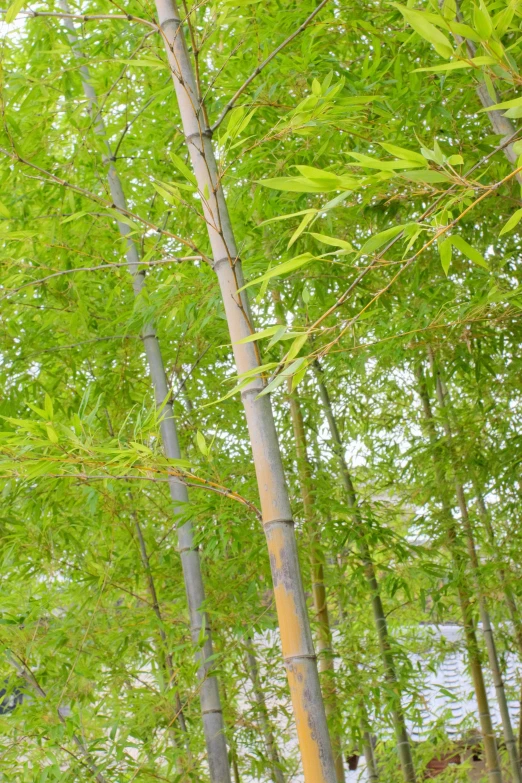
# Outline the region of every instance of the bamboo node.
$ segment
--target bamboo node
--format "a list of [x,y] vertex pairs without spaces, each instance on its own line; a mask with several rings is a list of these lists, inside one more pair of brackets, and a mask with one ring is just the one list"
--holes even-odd
[[277,518],[263,522],[263,527],[265,530],[269,527],[273,525],[278,525],[280,524],[285,525],[289,525],[293,527],[295,523],[293,519],[288,519]]

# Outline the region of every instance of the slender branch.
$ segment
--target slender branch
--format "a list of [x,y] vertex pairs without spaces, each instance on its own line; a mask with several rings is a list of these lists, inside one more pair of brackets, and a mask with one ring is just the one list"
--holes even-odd
[[231,109],[232,109],[239,98],[252,82],[271,61],[293,40],[302,32],[329,1],[330,0],[323,0],[300,26],[296,31],[295,31],[284,41],[261,63],[256,68],[253,72],[240,87],[231,99],[226,105],[221,114],[210,129],[213,133],[217,129]]
[[[106,20],[124,21],[135,22],[146,25],[156,31],[159,29],[156,22],[148,20],[128,14],[80,14],[57,12],[45,12],[30,10],[19,12],[19,15],[32,18],[43,17],[79,20],[83,22]],[[6,14],[6,9],[0,9],[0,14]]]
[[[400,231],[379,253],[373,257],[368,265],[361,271],[335,303],[329,308],[313,323],[307,328],[306,333],[310,336],[324,320],[343,305],[365,276],[376,267],[376,262],[380,261],[388,250],[404,237],[404,231]],[[465,214],[484,198],[518,173],[522,169],[517,169],[509,175],[489,188],[469,207],[457,218],[433,236],[430,241],[422,247],[420,251],[408,259],[397,275],[392,280],[390,285],[395,281],[396,277],[404,271],[419,255],[441,235],[458,223]],[[466,179],[493,156],[512,142],[522,132],[520,128],[493,150],[482,158],[462,176]],[[457,182],[440,195],[431,206],[427,208],[420,217],[418,223],[429,217],[444,198],[456,190]],[[367,308],[383,293],[388,290],[389,285],[379,292],[357,316],[349,322],[346,328],[353,324]],[[275,378],[287,364],[288,360],[286,354],[273,372],[271,379]],[[325,355],[338,340],[338,339],[327,345],[324,353],[322,349],[315,354],[317,358]],[[340,338],[346,329],[343,329]]]
[[[42,284],[51,279],[70,274],[81,272],[91,272],[113,268],[128,267],[128,261],[122,262],[103,264],[92,267],[81,267],[57,271],[42,278],[32,281],[27,282],[16,288],[11,290],[6,294],[0,298],[0,302],[24,289],[24,288]],[[176,257],[171,257],[150,262],[140,261],[140,265],[152,267],[169,263],[178,263],[189,260],[202,260],[203,256],[199,256]]]
[[[153,231],[176,240],[197,253],[198,249],[191,240],[185,239],[154,224],[144,218],[129,210],[118,206],[113,202],[105,199],[98,195],[67,181],[31,162],[21,157],[16,150],[10,151],[0,146],[0,153],[14,161],[22,164],[38,172],[53,182],[57,184],[70,189],[88,199],[109,209],[113,209],[125,216],[142,224]],[[201,258],[210,263],[210,259],[202,253]]]

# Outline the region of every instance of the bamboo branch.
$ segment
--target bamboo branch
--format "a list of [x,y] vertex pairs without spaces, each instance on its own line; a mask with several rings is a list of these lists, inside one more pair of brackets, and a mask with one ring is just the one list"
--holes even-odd
[[[128,14],[80,14],[60,12],[45,12],[30,10],[25,11],[20,11],[18,15],[33,18],[52,18],[78,20],[84,22],[91,22],[105,20],[124,21],[135,22],[146,25],[156,31],[159,29],[157,24],[153,21],[148,20]],[[8,11],[5,9],[0,9],[0,14],[4,14]]]
[[[198,249],[191,240],[187,240],[171,232],[161,228],[131,211],[103,198],[60,177],[21,157],[16,150],[10,151],[0,146],[0,153],[4,155],[12,160],[37,171],[52,182],[64,187],[68,188],[91,201],[99,204],[108,209],[113,209],[132,220],[138,221],[151,230],[158,233],[173,239],[188,247],[198,253]],[[210,260],[204,254],[200,254],[200,257],[210,264]]]
[[[11,290],[6,294],[0,298],[0,302],[24,289],[24,288],[43,284],[49,280],[66,275],[81,272],[92,272],[114,268],[128,267],[128,261],[100,265],[92,267],[81,267],[57,271],[42,278],[22,284],[21,286]],[[203,260],[203,256],[188,256],[186,257],[171,257],[154,261],[140,261],[140,265],[152,267],[170,263],[179,263],[190,260]]]
[[210,128],[211,132],[215,131],[225,118],[228,113],[235,105],[239,98],[252,82],[273,59],[306,28],[327,3],[330,0],[323,0],[314,10],[300,26],[296,31],[295,31],[276,48],[271,53],[263,62],[259,64],[253,72],[245,81],[226,105],[221,114],[216,121]]

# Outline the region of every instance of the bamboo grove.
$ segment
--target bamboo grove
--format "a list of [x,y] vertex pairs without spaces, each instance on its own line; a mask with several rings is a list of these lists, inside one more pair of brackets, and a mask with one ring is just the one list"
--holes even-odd
[[[521,3],[517,0],[406,0],[402,2],[231,0],[32,3],[16,0],[1,10],[0,235],[1,260],[0,435],[0,780],[19,783],[154,781],[193,783],[416,781],[439,774],[441,781],[476,780],[522,783],[521,438],[522,409],[520,228],[522,217]],[[448,690],[438,674],[460,655],[463,671]]]

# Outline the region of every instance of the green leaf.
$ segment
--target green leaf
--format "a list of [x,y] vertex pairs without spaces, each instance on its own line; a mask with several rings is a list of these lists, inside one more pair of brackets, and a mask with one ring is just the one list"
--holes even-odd
[[519,97],[512,99],[486,107],[480,110],[480,112],[487,112],[505,109],[509,109],[513,107],[518,107],[522,106],[522,97]]
[[424,167],[426,164],[425,159],[420,153],[388,143],[380,142],[380,145],[388,152],[396,157],[404,160],[408,160],[418,162]]
[[453,61],[435,66],[417,68],[412,72],[445,72],[476,67],[480,67],[486,65],[492,65],[496,63],[495,59],[489,55],[485,55],[466,60],[462,59]]
[[70,222],[74,221],[86,215],[90,214],[89,212],[81,211],[68,216],[62,220],[61,219],[61,224],[63,225]]
[[359,165],[363,167],[377,169],[384,171],[394,171],[400,169],[418,168],[420,165],[425,166],[427,161],[423,160],[421,164],[420,159],[412,160],[406,160],[388,161],[382,160],[358,153],[349,152],[347,153],[359,163],[351,165]]
[[277,324],[266,328],[245,337],[238,341],[237,344],[243,344],[252,342],[260,340],[264,338],[272,336],[281,330],[281,325]]
[[404,225],[397,225],[378,233],[369,238],[359,251],[358,256],[368,254],[376,250],[384,245],[389,241],[405,230],[406,226],[411,224],[406,224]]
[[451,182],[451,178],[448,174],[428,169],[422,171],[402,172],[401,171],[400,176],[414,182],[421,182],[431,184],[446,182]]
[[169,68],[169,64],[165,62],[158,59],[153,59],[142,58],[138,59],[121,59],[117,61],[120,63],[127,64],[127,65],[140,68],[156,68],[162,69]]
[[430,22],[423,13],[406,7],[396,3],[392,3],[402,14],[406,21],[419,35],[430,43],[440,55],[446,58],[452,57],[453,49],[447,37]]
[[325,187],[303,177],[278,177],[258,181],[258,184],[273,189],[283,191],[307,193],[315,193],[330,192],[339,188],[335,186],[329,186]]
[[53,408],[53,404],[51,399],[48,393],[45,393],[45,403],[44,405],[46,414],[47,414],[49,420],[52,421],[54,416]]
[[10,216],[10,213],[7,207],[0,201],[0,216],[7,218],[11,217]]
[[9,24],[14,21],[18,14],[26,3],[28,0],[15,0],[8,8],[5,14],[5,22]]
[[286,274],[304,266],[312,262],[316,258],[311,253],[306,252],[276,266],[267,271],[265,274],[248,283],[237,291],[241,291],[249,287],[283,274]]
[[438,248],[441,262],[444,272],[447,277],[452,257],[452,244],[451,237],[448,237],[438,242]]
[[190,169],[181,158],[174,151],[170,151],[169,155],[174,164],[178,170],[192,185],[197,186],[197,182],[196,178],[193,173]]
[[453,246],[474,263],[479,266],[488,270],[490,269],[486,261],[480,252],[474,248],[461,236],[452,236],[451,239]]
[[338,247],[344,250],[351,252],[355,252],[353,247],[351,243],[345,240],[340,239],[317,233],[311,232],[310,231],[310,235],[314,237],[318,241],[329,246]]
[[512,216],[508,220],[499,233],[499,237],[500,236],[513,230],[518,224],[522,218],[522,208],[516,210]]
[[304,215],[298,227],[293,234],[288,243],[287,248],[288,249],[292,246],[313,219],[314,217],[314,213],[309,213]]
[[482,40],[487,40],[491,37],[493,30],[493,24],[487,8],[482,0],[479,0],[479,3],[474,6],[474,27]]
[[196,433],[196,440],[198,448],[204,456],[208,456],[208,447],[204,435],[198,430]]

